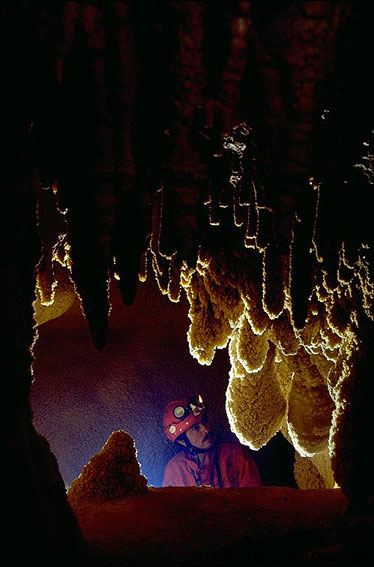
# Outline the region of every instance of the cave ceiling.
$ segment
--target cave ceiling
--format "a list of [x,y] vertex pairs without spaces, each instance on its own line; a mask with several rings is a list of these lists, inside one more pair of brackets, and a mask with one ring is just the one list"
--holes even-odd
[[[304,458],[329,453],[336,481],[348,491],[360,493],[365,466],[360,455],[373,431],[368,409],[373,337],[373,246],[371,197],[373,188],[373,88],[371,78],[373,47],[373,5],[369,2],[155,2],[28,2],[2,3],[4,80],[4,198],[10,212],[5,222],[5,246],[18,257],[8,270],[19,275],[32,268],[36,278],[35,319],[38,324],[70,307],[73,293],[79,296],[93,342],[99,350],[105,347],[109,309],[109,284],[115,281],[127,306],[133,302],[139,280],[155,277],[161,292],[177,303],[184,292],[189,302],[190,329],[187,335],[191,354],[202,364],[211,364],[217,348],[229,348],[231,367],[227,393],[227,411],[232,428],[243,442],[257,450],[280,429]],[[29,305],[35,289],[31,285],[27,294],[11,290],[16,301]],[[349,462],[362,463],[354,473]],[[33,331],[24,330],[31,345]],[[354,430],[355,444],[348,441]]]

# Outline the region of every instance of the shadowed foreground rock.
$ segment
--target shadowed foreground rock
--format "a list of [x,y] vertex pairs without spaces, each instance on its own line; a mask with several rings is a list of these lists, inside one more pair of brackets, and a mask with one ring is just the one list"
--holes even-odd
[[138,494],[146,489],[147,479],[140,472],[139,464],[136,458],[136,452],[133,440],[125,431],[115,431],[110,436],[101,451],[90,460],[83,468],[78,478],[74,480],[68,492],[68,500],[73,507],[86,502],[93,502],[108,501]]
[[363,567],[370,564],[373,556],[369,534],[373,532],[373,519],[369,512],[361,510],[360,515],[353,515],[347,508],[347,500],[340,489],[320,490],[300,490],[284,487],[232,488],[222,489],[181,487],[151,488],[136,497],[102,503],[87,503],[76,507],[75,511],[85,537],[89,544],[88,565],[101,566],[133,565],[140,566],[159,564],[166,565],[212,566],[255,565],[321,565]]

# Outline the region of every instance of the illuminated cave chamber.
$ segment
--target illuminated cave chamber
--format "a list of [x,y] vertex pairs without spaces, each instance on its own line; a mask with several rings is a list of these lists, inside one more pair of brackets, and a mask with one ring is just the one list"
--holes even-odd
[[[363,209],[373,184],[370,88],[364,71],[366,40],[371,25],[364,22],[366,6],[355,12],[349,4],[334,8],[328,3],[288,4],[274,11],[244,2],[220,8],[219,30],[213,31],[214,14],[205,3],[174,3],[164,12],[151,11],[138,28],[136,10],[132,32],[126,25],[130,11],[119,3],[110,46],[101,8],[90,4],[65,5],[55,97],[61,105],[61,118],[50,117],[59,134],[54,152],[46,145],[51,101],[36,131],[41,152],[41,178],[47,189],[52,174],[56,174],[55,190],[40,190],[38,211],[43,250],[36,282],[40,303],[56,310],[77,290],[96,347],[103,348],[107,329],[109,277],[116,280],[126,304],[133,301],[137,279],[144,281],[152,270],[161,292],[175,302],[186,292],[191,322],[188,337],[191,355],[206,366],[212,362],[216,349],[228,348],[231,363],[226,406],[230,426],[242,442],[258,450],[280,430],[296,449],[295,475],[300,488],[339,486],[353,498],[366,498],[371,491],[364,455],[373,429],[368,410],[373,336],[373,244],[368,211]],[[152,55],[138,44],[147,33],[155,43]],[[112,69],[114,56],[118,57],[110,89],[102,78]],[[215,52],[216,34],[223,32],[225,48]],[[124,44],[138,50],[136,66],[131,52],[122,52]],[[175,45],[170,54],[166,49],[171,36]],[[165,24],[169,17],[174,27],[173,35]],[[53,235],[42,227],[53,226]]]
[[[300,488],[333,487],[339,484],[345,485],[348,462],[352,457],[345,429],[350,420],[356,420],[365,404],[364,398],[358,401],[356,387],[357,373],[364,372],[366,340],[370,341],[373,314],[372,310],[373,284],[369,266],[370,246],[363,245],[349,258],[343,242],[337,251],[336,273],[324,262],[318,241],[320,187],[311,183],[305,190],[313,193],[316,206],[308,241],[301,250],[307,261],[300,255],[298,226],[303,221],[294,217],[290,230],[291,253],[282,255],[274,239],[274,212],[264,201],[254,171],[250,169],[247,143],[252,133],[243,125],[234,130],[233,135],[225,139],[223,156],[226,151],[235,167],[221,185],[226,186],[224,195],[215,196],[211,193],[206,204],[209,208],[211,228],[199,249],[195,265],[190,267],[184,262],[178,263],[173,256],[168,258],[160,249],[160,244],[149,251],[161,291],[175,300],[178,283],[185,291],[190,305],[189,316],[191,321],[188,337],[190,352],[201,364],[211,364],[217,348],[229,348],[231,367],[226,404],[230,425],[241,441],[256,450],[265,445],[280,429],[296,450],[295,476]],[[158,260],[170,262],[166,282]],[[307,293],[303,296],[298,288],[307,283]],[[220,224],[227,223],[221,233]],[[212,209],[216,216],[212,223]]]
[[[143,258],[144,265],[151,264],[162,293],[177,302],[183,289],[189,301],[191,322],[188,338],[191,354],[202,364],[211,364],[217,348],[229,348],[231,370],[227,393],[227,411],[232,428],[242,442],[256,450],[264,445],[280,430],[296,449],[295,475],[300,488],[333,487],[342,474],[338,457],[347,445],[339,431],[339,423],[352,417],[345,413],[358,363],[357,359],[362,339],[359,329],[368,327],[372,317],[371,306],[372,284],[367,260],[368,246],[360,247],[356,261],[348,261],[343,244],[338,252],[337,272],[334,285],[330,282],[318,249],[316,229],[319,220],[317,205],[308,253],[311,257],[311,289],[306,306],[306,320],[303,326],[297,325],[292,314],[299,307],[293,299],[293,274],[290,256],[278,254],[273,239],[273,222],[262,225],[262,213],[273,217],[273,211],[268,207],[258,205],[261,188],[247,178],[255,172],[245,170],[246,144],[253,133],[243,125],[233,131],[233,137],[225,139],[225,150],[238,158],[234,184],[232,173],[227,182],[224,207],[211,196],[205,206],[211,211],[216,208],[216,218],[199,250],[195,266],[176,261],[177,254],[169,256],[160,250],[160,239],[153,238]],[[55,279],[40,271],[38,279],[40,302],[36,304],[36,321],[57,316],[71,305],[74,289],[67,270],[71,264],[63,238],[54,243],[50,266],[54,266]],[[308,190],[315,194],[316,206],[320,198],[320,187],[310,183]],[[252,234],[248,236],[250,211],[256,218]],[[162,209],[158,208],[157,225],[162,226]],[[54,202],[55,197],[48,192],[45,197]],[[143,281],[147,276],[145,269],[139,276]],[[60,215],[52,206],[49,214]],[[220,233],[220,226],[224,221],[227,225]],[[249,198],[244,200],[244,190]]]
[[36,323],[62,312],[77,292],[95,345],[104,349],[110,305],[108,296],[109,280],[115,280],[126,304],[133,302],[138,280],[147,278],[152,269],[162,292],[175,302],[185,292],[190,305],[189,349],[201,364],[210,364],[217,348],[228,348],[231,364],[227,393],[227,412],[232,427],[241,441],[257,449],[281,430],[297,451],[296,475],[300,486],[338,484],[352,502],[365,502],[374,495],[367,455],[373,435],[372,410],[374,361],[372,192],[373,184],[373,87],[370,77],[374,37],[372,2],[156,2],[145,9],[138,2],[5,3],[2,9],[4,49],[3,192],[5,216],[2,231],[2,318],[6,373],[11,377],[4,382],[3,436],[9,463],[14,461],[18,476],[6,475],[5,483],[19,481],[15,495],[29,504],[22,531],[32,524],[41,533],[52,533],[44,513],[33,523],[33,509],[49,509],[51,516],[69,517],[62,485],[47,446],[34,430],[29,402],[32,379],[32,349],[36,336],[32,306],[37,288]]

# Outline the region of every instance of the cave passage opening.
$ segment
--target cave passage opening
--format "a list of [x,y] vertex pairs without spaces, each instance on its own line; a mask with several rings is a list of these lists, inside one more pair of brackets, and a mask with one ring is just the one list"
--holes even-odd
[[[225,408],[226,391],[230,364],[227,350],[218,349],[210,366],[200,365],[190,354],[186,337],[188,330],[187,301],[183,297],[179,303],[172,303],[160,293],[154,280],[150,278],[145,282],[139,282],[136,300],[132,306],[123,306],[116,286],[111,284],[110,293],[111,309],[107,342],[103,351],[98,351],[92,343],[78,298],[64,298],[65,312],[62,303],[49,321],[47,315],[37,330],[37,338],[34,348],[33,381],[31,399],[35,427],[47,440],[56,458],[67,490],[93,456],[99,452],[114,431],[123,430],[133,438],[141,471],[150,486],[161,487],[165,464],[176,454],[177,450],[164,436],[162,425],[163,410],[168,402],[199,391],[210,407],[210,421],[222,441],[238,441],[230,427]],[[252,452],[265,484],[272,485],[296,486],[293,469],[294,449],[279,432],[262,450]]]

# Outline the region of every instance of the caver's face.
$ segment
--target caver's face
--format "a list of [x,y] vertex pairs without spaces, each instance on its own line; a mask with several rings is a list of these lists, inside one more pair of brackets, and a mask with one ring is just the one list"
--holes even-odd
[[198,449],[210,449],[214,445],[215,439],[212,430],[211,426],[205,419],[199,423],[192,425],[186,432],[186,436],[191,445]]

